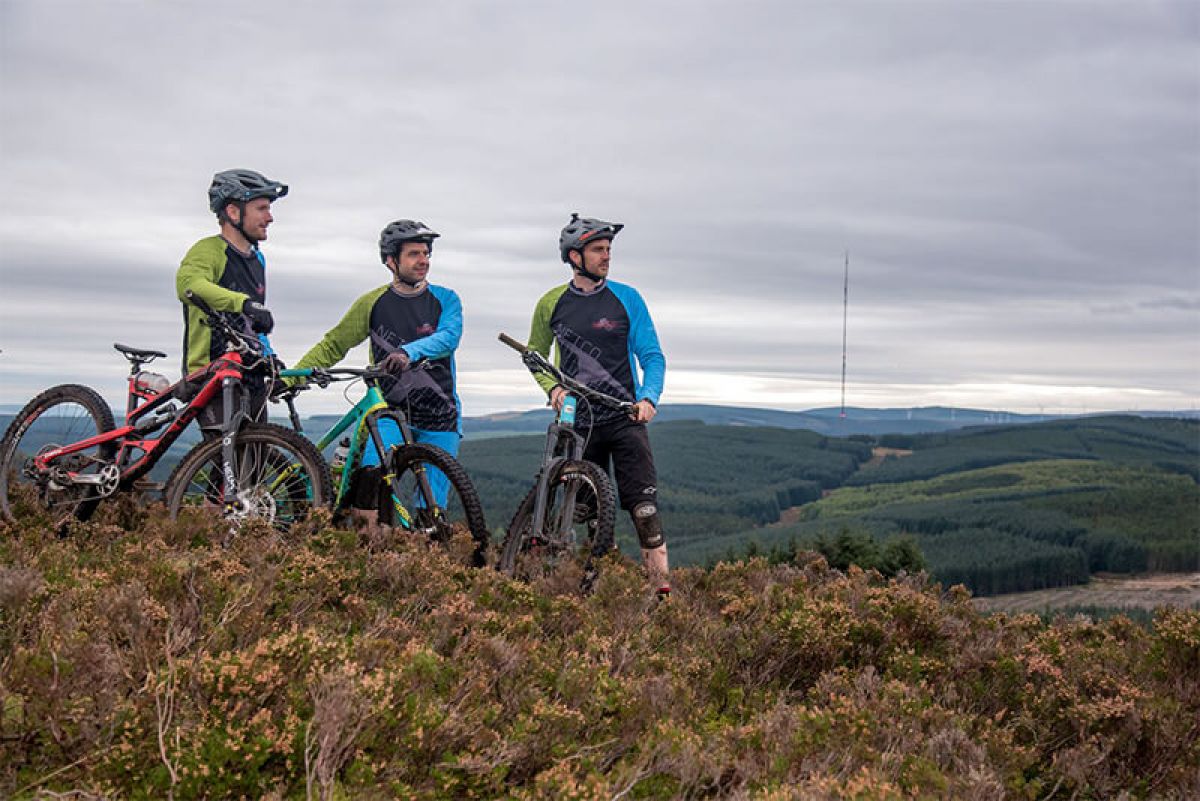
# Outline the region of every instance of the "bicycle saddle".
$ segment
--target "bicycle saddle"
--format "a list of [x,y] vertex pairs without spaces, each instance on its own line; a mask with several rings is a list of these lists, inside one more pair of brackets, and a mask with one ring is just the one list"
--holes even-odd
[[119,343],[114,343],[114,348],[123,354],[127,359],[147,362],[155,358],[161,357],[165,358],[166,354],[160,351],[135,348]]

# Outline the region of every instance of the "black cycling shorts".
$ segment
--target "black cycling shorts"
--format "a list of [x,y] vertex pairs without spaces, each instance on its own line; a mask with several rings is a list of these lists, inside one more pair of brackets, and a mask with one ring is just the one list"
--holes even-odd
[[657,476],[646,425],[627,419],[622,419],[593,427],[589,434],[583,458],[599,465],[604,471],[615,473],[616,485],[621,509],[631,510],[641,503],[649,502],[657,504]]

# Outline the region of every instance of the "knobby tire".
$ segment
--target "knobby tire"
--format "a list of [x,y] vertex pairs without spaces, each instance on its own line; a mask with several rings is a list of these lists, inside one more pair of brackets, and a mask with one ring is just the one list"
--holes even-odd
[[[474,566],[483,566],[490,537],[486,524],[481,501],[466,471],[448,451],[428,443],[409,443],[392,449],[389,459],[391,480],[384,476],[381,491],[389,509],[392,525],[424,533],[437,543],[448,544],[455,533],[465,530],[476,544],[470,560]],[[436,515],[429,514],[422,496],[420,477],[429,466],[443,472],[449,482],[446,503]],[[396,519],[407,514],[408,520]]]
[[[96,391],[86,386],[70,384],[53,387],[36,396],[14,418],[0,443],[0,512],[7,521],[16,521],[16,512],[23,500],[21,496],[31,491],[37,495],[32,505],[51,514],[54,527],[59,528],[72,519],[87,520],[104,497],[92,486],[76,485],[54,490],[47,477],[32,477],[22,474],[27,461],[48,444],[67,445],[113,430],[114,420],[111,408]],[[63,457],[61,466],[82,473],[111,464],[116,452],[116,442],[106,442],[82,452]]]
[[[557,464],[549,477],[549,492],[545,518],[535,531],[533,519],[537,487],[532,488],[520,504],[506,533],[497,567],[504,574],[528,581],[554,573],[565,560],[583,564],[585,591],[594,577],[595,561],[613,550],[616,500],[613,487],[605,472],[592,462],[568,460]],[[565,547],[552,545],[544,533],[547,526],[558,519],[570,487],[576,488],[576,507],[582,506],[586,514],[574,509],[570,514],[577,524],[572,552],[567,553]],[[594,539],[589,540],[585,523],[595,519]]]
[[[313,510],[330,505],[332,496],[330,473],[324,459],[308,439],[293,430],[269,423],[248,423],[236,433],[236,443],[239,487],[249,496],[250,504],[246,509],[231,515],[235,519],[263,518],[283,531],[305,519]],[[164,493],[170,515],[174,519],[184,508],[209,508],[219,511],[224,509],[221,438],[215,437],[196,445],[184,457],[168,479]]]

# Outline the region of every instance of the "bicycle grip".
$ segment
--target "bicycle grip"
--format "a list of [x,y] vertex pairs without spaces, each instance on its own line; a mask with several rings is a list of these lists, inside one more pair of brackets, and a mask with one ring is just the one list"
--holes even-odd
[[313,368],[291,368],[278,371],[281,378],[282,377],[300,377],[307,378],[313,375]]
[[197,295],[191,290],[187,290],[185,293],[187,300],[198,308],[203,313],[210,317],[216,316],[215,312],[201,297]]
[[517,351],[523,353],[528,350],[527,346],[516,340],[505,333],[501,332],[498,337],[499,341],[507,345]]

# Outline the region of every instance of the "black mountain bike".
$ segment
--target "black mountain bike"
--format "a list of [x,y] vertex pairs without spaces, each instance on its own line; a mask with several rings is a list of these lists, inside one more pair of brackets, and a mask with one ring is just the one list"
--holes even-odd
[[614,549],[615,491],[606,473],[597,465],[583,459],[586,439],[574,426],[578,402],[605,405],[630,414],[635,411],[633,404],[596,391],[565,375],[539,353],[501,332],[499,340],[521,353],[522,362],[535,375],[549,375],[568,392],[561,408],[548,428],[546,446],[535,484],[519,505],[503,541],[497,567],[502,573],[529,581],[560,572],[572,575],[577,568],[582,589],[589,592],[597,574],[597,560]]

